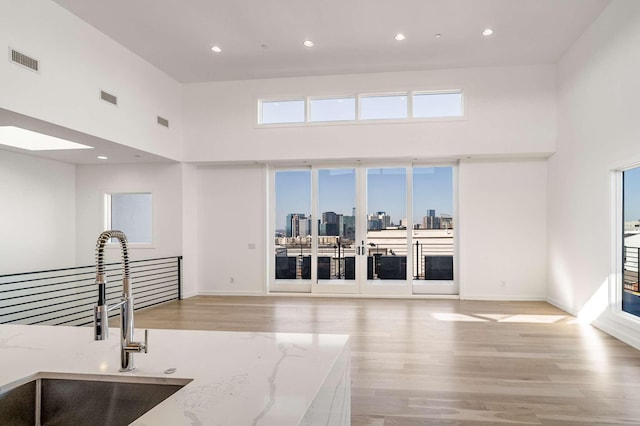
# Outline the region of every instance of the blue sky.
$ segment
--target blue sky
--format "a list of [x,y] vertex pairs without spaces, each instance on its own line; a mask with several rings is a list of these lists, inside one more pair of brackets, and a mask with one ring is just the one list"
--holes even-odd
[[[398,225],[400,220],[406,217],[406,177],[404,168],[372,168],[367,170],[367,214],[383,211],[390,215],[393,222]],[[414,223],[422,223],[422,219],[428,209],[436,209],[436,215],[453,213],[452,167],[435,167],[423,168],[417,167],[413,169],[414,203]],[[311,214],[311,172],[307,170],[276,172],[276,229],[285,229],[286,214],[295,213]],[[340,214],[351,215],[356,202],[355,169],[319,169],[318,198],[319,212],[332,211]]]
[[640,167],[638,167],[624,172],[624,221],[629,221],[640,220]]

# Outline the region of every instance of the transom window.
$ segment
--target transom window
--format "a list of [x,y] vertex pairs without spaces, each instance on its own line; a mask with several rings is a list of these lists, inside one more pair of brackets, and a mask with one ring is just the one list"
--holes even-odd
[[333,122],[369,122],[382,120],[397,121],[425,120],[434,119],[459,119],[464,117],[463,91],[458,89],[443,91],[417,91],[394,93],[361,94],[332,97],[301,97],[297,99],[263,100],[258,100],[258,125],[286,124],[324,123]]

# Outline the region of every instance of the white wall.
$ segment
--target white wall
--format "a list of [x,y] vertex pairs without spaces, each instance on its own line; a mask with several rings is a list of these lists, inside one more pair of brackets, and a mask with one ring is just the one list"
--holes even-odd
[[[264,294],[266,245],[264,224],[265,204],[265,172],[261,166],[238,166],[234,167],[201,167],[198,172],[198,294]],[[250,248],[251,244],[255,245],[255,249]]]
[[548,300],[575,315],[596,319],[595,324],[618,337],[640,348],[640,327],[622,319],[612,313],[607,295],[608,286],[614,283],[609,280],[611,247],[610,240],[610,170],[640,162],[640,127],[638,123],[637,99],[640,92],[640,56],[637,51],[640,44],[640,1],[614,0],[588,30],[562,58],[558,66],[558,145],[556,154],[549,160],[548,236],[549,274]]
[[514,300],[544,300],[546,293],[546,231],[547,227],[546,212],[546,160],[484,161],[464,161],[459,164],[459,224],[458,228],[459,246],[460,296],[465,299]]
[[[6,52],[9,47],[40,60],[41,71],[36,73],[16,65],[7,60],[0,60],[0,107],[99,137],[173,159],[181,158],[182,86],[168,76],[50,0],[30,0],[26,1],[0,0],[0,48]],[[100,89],[118,96],[118,107],[99,100]],[[170,120],[170,129],[159,126],[156,121],[157,114]]]
[[[544,300],[546,289],[546,160],[525,160],[467,161],[460,164],[459,175],[460,221],[459,228],[461,297],[468,299],[520,300]],[[259,166],[211,166],[198,168],[198,294],[261,294],[265,292],[266,269],[265,260],[269,242],[265,227],[265,183],[263,171]],[[251,243],[256,244],[256,250],[248,249]]]
[[1,150],[0,152],[0,274],[14,273],[75,266],[76,255],[75,238],[75,167],[69,164]]
[[[154,213],[154,241],[153,248],[131,248],[130,253],[131,260],[182,255],[182,215],[183,211],[182,198],[182,166],[176,162],[166,164],[147,164],[125,165],[77,166],[76,196],[77,216],[77,257],[79,265],[90,265],[94,263],[95,246],[98,235],[104,230],[104,194],[114,192],[149,192],[153,193]],[[107,250],[107,261],[116,261],[120,259],[119,246],[112,250]]]
[[183,284],[182,289],[183,297],[187,298],[198,294],[199,273],[198,252],[199,225],[198,220],[198,170],[196,166],[187,164],[182,164],[182,219],[183,241]]
[[[440,158],[482,154],[497,155],[547,154],[555,151],[556,115],[554,65],[528,67],[460,69],[294,78],[189,84],[184,86],[185,134],[184,141],[186,161],[266,161],[328,159]],[[447,89],[464,88],[467,113],[467,120],[384,124],[351,124],[257,128],[257,99],[307,95],[329,95],[416,90]]]

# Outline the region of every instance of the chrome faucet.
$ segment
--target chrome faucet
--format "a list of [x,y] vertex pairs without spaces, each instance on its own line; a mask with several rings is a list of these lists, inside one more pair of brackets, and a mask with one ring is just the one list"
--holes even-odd
[[[133,341],[134,335],[134,309],[133,298],[131,294],[129,260],[128,256],[127,239],[123,231],[111,230],[102,232],[98,238],[96,248],[96,283],[98,287],[98,302],[94,309],[94,322],[95,340],[104,340],[108,338],[108,311],[120,307],[121,349],[121,372],[132,371],[135,367],[133,361],[133,353],[148,352],[148,330],[145,330],[145,343]],[[111,306],[107,306],[106,295],[106,277],[104,261],[104,245],[112,238],[117,238],[120,243],[124,270],[123,275],[123,291],[120,302]]]

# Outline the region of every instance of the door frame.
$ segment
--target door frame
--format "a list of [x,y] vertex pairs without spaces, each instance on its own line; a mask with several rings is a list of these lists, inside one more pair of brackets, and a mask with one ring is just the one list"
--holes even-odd
[[[267,167],[267,189],[268,201],[267,230],[268,234],[267,288],[267,293],[292,292],[290,293],[335,294],[404,296],[419,295],[459,295],[459,255],[458,162],[356,162],[346,163],[318,163],[295,166],[279,166],[275,165]],[[413,255],[409,255],[413,246],[413,169],[424,167],[452,167],[453,211],[453,281],[425,281],[413,280]],[[371,168],[406,168],[406,214],[409,225],[407,231],[406,280],[367,280],[367,198],[367,171]],[[360,254],[356,254],[356,279],[351,282],[340,280],[329,280],[320,282],[317,278],[318,233],[317,220],[319,214],[318,199],[318,189],[319,169],[354,169],[356,176],[356,244],[360,249]],[[311,171],[311,216],[313,220],[311,228],[311,270],[310,279],[275,280],[275,247],[274,243],[275,229],[275,172],[288,171]],[[358,212],[365,212],[361,216]]]

